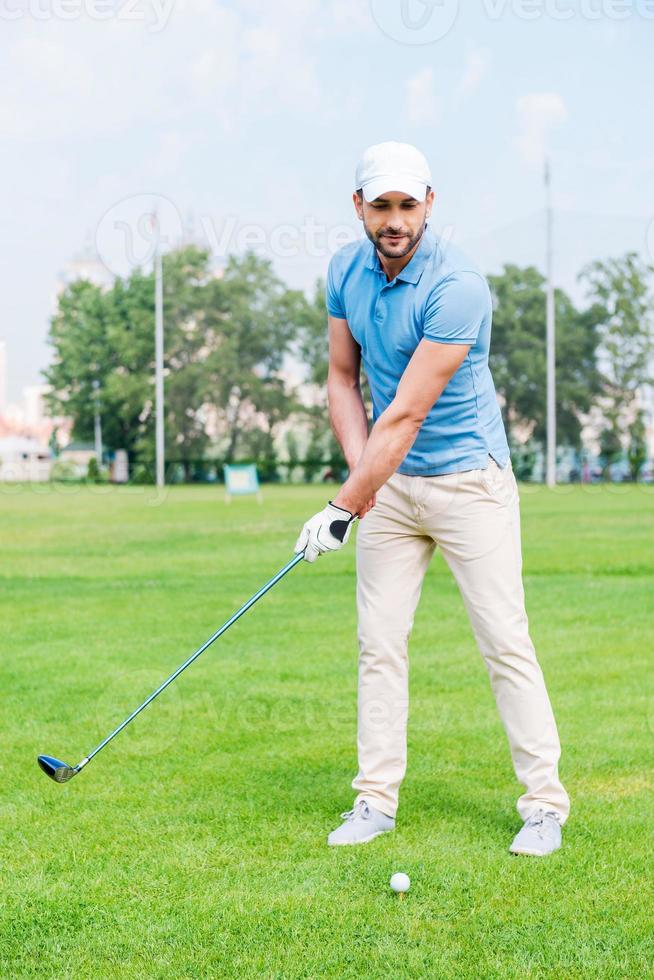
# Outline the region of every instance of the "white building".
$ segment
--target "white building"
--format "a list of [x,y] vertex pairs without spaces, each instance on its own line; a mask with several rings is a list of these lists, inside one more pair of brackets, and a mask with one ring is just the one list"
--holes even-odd
[[46,411],[46,407],[44,398],[50,389],[48,385],[41,384],[26,386],[23,390],[23,398],[25,425],[32,430],[42,426],[49,418]]
[[85,280],[103,289],[108,289],[113,284],[114,276],[100,259],[92,241],[92,237],[88,234],[86,243],[83,249],[74,255],[73,259],[65,265],[57,280],[56,293],[52,306],[56,310],[58,297],[71,284],[80,280]]
[[4,341],[0,341],[0,416],[2,416],[6,409],[7,387],[7,376],[6,353],[6,344]]
[[45,482],[49,480],[52,466],[52,458],[50,449],[33,439],[15,435],[0,439],[0,482]]
[[76,477],[81,478],[86,476],[91,460],[96,458],[95,447],[92,443],[75,442],[71,442],[60,451],[59,458],[63,463],[69,464]]

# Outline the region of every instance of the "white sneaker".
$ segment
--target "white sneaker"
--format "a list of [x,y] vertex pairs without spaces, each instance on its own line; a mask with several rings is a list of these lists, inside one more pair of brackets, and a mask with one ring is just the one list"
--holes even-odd
[[395,826],[395,819],[387,816],[368,804],[365,800],[360,800],[352,809],[341,814],[344,823],[330,834],[328,838],[328,845],[333,846],[358,844],[367,842],[382,834],[393,830]]
[[561,847],[561,828],[559,816],[554,810],[546,811],[542,807],[528,817],[523,826],[514,839],[509,852],[516,854],[538,856],[544,856]]

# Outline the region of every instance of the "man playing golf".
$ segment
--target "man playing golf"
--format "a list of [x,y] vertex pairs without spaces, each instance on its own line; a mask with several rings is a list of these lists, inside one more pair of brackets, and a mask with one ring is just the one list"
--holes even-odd
[[[430,169],[423,155],[411,145],[389,142],[369,147],[357,166],[353,201],[368,238],[339,249],[330,262],[327,283],[330,418],[351,473],[330,504],[306,523],[294,548],[309,562],[346,544],[355,518],[363,518],[356,537],[359,668],[358,699],[358,773],[352,784],[357,794],[353,808],[328,838],[329,845],[360,844],[394,828],[400,786],[406,770],[406,730],[408,710],[408,641],[426,570],[438,545],[459,586],[508,739],[517,778],[525,789],[516,804],[524,824],[509,847],[514,854],[545,855],[558,848],[571,803],[558,775],[560,744],[550,701],[528,628],[522,580],[519,498],[504,427],[488,363],[492,313],[491,295],[484,276],[458,248],[440,241],[427,225],[434,199]],[[371,389],[374,422],[370,434],[360,386],[361,361]]]

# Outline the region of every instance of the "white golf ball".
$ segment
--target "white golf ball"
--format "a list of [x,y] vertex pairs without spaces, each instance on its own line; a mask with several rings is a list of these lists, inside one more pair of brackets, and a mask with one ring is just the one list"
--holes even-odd
[[410,887],[410,879],[408,875],[404,873],[399,872],[393,874],[390,880],[390,888],[397,893],[404,893],[408,891]]

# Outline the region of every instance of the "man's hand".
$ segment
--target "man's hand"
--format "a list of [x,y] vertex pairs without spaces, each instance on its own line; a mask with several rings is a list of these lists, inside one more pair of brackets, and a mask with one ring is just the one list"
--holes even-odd
[[357,516],[361,519],[375,506],[376,502],[376,492],[372,497],[359,511]]
[[325,509],[313,516],[304,526],[294,548],[295,553],[305,552],[304,559],[312,564],[320,554],[338,550],[346,543],[349,537],[353,523],[357,516],[342,508],[335,506],[330,501]]

